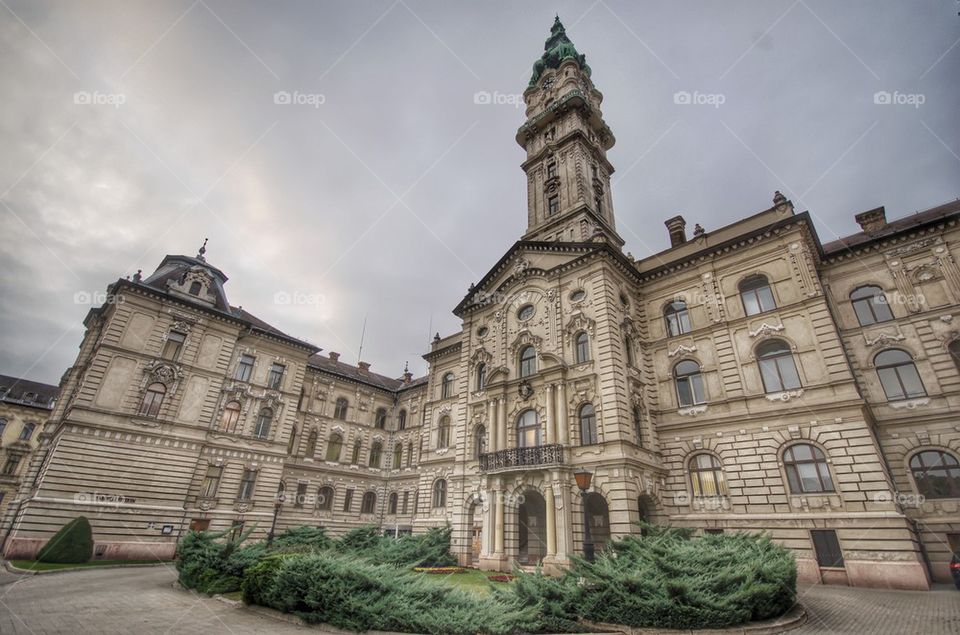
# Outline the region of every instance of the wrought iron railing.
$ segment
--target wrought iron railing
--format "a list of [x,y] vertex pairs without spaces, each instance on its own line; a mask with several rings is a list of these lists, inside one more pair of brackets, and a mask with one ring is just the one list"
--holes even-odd
[[487,472],[528,467],[544,466],[564,464],[564,457],[563,446],[559,444],[550,444],[531,447],[513,448],[481,454],[479,458],[479,465],[481,470]]

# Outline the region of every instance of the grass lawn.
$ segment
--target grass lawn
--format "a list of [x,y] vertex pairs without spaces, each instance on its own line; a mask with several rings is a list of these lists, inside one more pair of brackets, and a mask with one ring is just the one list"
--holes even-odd
[[418,574],[436,582],[476,593],[485,594],[489,594],[491,587],[502,588],[506,587],[511,583],[505,582],[490,582],[487,576],[497,575],[497,572],[486,571],[482,571],[474,569],[467,569],[464,573],[434,574],[420,573]]
[[37,571],[62,570],[66,569],[85,568],[113,565],[133,565],[158,564],[162,561],[152,560],[106,560],[92,561],[84,563],[71,563],[67,564],[55,563],[49,563],[26,560],[12,560],[10,564],[19,569]]

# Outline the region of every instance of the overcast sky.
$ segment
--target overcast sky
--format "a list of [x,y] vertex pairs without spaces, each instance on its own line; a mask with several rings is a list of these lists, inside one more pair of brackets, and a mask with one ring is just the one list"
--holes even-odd
[[[513,139],[524,112],[516,106],[557,11],[604,95],[603,113],[618,141],[608,156],[616,168],[613,192],[618,228],[636,258],[667,247],[664,220],[679,213],[709,230],[769,207],[776,189],[813,214],[823,242],[857,231],[853,214],[885,204],[889,219],[937,205],[960,196],[960,4],[955,0],[688,2],[466,2],[405,0],[376,2],[239,2],[231,0],[94,2],[1,0],[0,10],[0,208],[4,241],[0,260],[0,372],[55,383],[75,358],[84,315],[108,283],[141,269],[151,273],[166,253],[193,255],[208,236],[207,260],[228,274],[228,299],[295,336],[356,362],[363,321],[368,320],[362,357],[379,373],[398,376],[406,359],[419,374],[431,335],[460,329],[451,310],[526,228],[524,153]],[[502,103],[474,103],[483,90]],[[888,91],[891,103],[875,103],[879,91]],[[682,90],[697,104],[675,103]]]

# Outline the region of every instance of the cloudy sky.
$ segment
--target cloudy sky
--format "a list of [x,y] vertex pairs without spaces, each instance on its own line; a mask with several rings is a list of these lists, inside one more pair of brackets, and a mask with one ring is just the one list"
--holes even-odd
[[[108,283],[141,269],[150,273],[167,253],[193,254],[209,236],[207,258],[229,276],[228,298],[284,330],[356,362],[363,320],[368,319],[363,356],[380,373],[397,376],[406,360],[420,374],[430,335],[460,329],[450,309],[526,229],[524,154],[513,139],[524,113],[515,107],[557,12],[605,96],[603,115],[617,137],[613,194],[619,230],[636,258],[667,247],[663,220],[679,213],[709,230],[766,208],[777,189],[814,215],[822,241],[857,231],[853,214],[884,204],[889,217],[900,217],[960,196],[960,4],[955,0],[767,0],[751,2],[519,2],[383,1],[240,2],[233,0],[114,1],[0,0],[0,209],[3,230],[0,257],[0,372],[55,383],[75,357],[84,315]],[[474,103],[481,91],[497,95],[491,104]],[[676,103],[675,93],[686,91],[695,104]],[[893,103],[874,103],[883,90]]]

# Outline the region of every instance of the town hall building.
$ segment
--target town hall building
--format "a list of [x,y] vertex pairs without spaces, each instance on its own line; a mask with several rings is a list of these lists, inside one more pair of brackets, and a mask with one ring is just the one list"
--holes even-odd
[[527,183],[527,230],[453,308],[463,327],[429,344],[427,377],[380,375],[366,363],[350,364],[261,320],[227,300],[227,276],[200,254],[167,256],[152,274],[119,279],[108,286],[108,303],[90,311],[76,363],[64,373],[59,395],[0,527],[6,558],[28,558],[67,521],[83,513],[92,522],[97,559],[170,557],[188,529],[254,529],[254,538],[299,525],[323,526],[335,535],[369,523],[396,534],[452,524],[454,551],[462,563],[503,572],[518,566],[564,567],[573,555],[601,551],[610,539],[641,531],[639,521],[711,532],[765,531],[795,552],[802,581],[926,590],[931,581],[949,581],[949,554],[960,546],[960,324],[960,201],[890,221],[882,207],[856,215],[862,232],[823,244],[810,217],[777,192],[770,205],[722,228],[688,232],[682,216],[666,220],[671,248],[634,260],[618,233],[607,152],[615,143],[588,65],[556,20],[524,96],[527,117],[517,132]]

